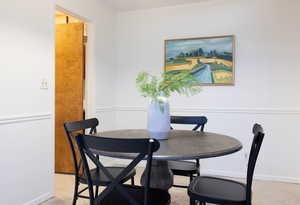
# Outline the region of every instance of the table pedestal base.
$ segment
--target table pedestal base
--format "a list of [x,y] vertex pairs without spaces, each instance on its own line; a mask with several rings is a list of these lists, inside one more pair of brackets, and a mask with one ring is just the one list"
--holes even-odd
[[[167,190],[171,188],[173,184],[173,174],[171,170],[169,169],[168,165],[168,161],[160,160],[153,160],[152,163],[151,178],[150,183],[150,187],[152,188],[156,188],[160,189]],[[143,172],[141,179],[141,184],[144,185],[145,185],[145,172]]]

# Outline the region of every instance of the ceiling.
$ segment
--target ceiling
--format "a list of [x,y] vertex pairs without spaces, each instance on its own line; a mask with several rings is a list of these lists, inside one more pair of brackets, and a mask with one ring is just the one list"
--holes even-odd
[[161,7],[178,5],[183,4],[196,3],[198,2],[209,1],[211,0],[103,0],[101,1],[120,11],[126,11],[142,9],[156,8]]

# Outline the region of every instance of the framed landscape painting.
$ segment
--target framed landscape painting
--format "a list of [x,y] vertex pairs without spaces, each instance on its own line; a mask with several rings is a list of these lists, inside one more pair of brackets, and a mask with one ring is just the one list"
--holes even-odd
[[199,85],[234,85],[234,36],[230,35],[231,36],[225,36],[205,37],[197,38],[177,39],[165,40],[165,72],[178,73],[184,70],[190,70],[191,74],[199,80],[194,84]]

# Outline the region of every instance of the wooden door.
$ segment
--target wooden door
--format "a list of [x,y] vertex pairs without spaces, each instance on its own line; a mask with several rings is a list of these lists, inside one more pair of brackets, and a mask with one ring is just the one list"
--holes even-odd
[[56,47],[55,51],[56,57],[56,61],[55,65],[56,67],[55,80],[56,84],[55,91],[55,172],[60,173],[74,173],[73,160],[71,152],[63,126],[63,122],[82,120],[83,118],[83,105],[84,75],[83,77],[84,71],[84,23],[71,23],[69,24],[56,24]]

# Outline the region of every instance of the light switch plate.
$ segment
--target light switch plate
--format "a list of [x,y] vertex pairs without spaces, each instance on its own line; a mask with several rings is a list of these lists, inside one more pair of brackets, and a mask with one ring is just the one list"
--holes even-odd
[[45,78],[44,77],[41,81],[40,89],[48,90],[46,89],[48,89],[48,80]]

